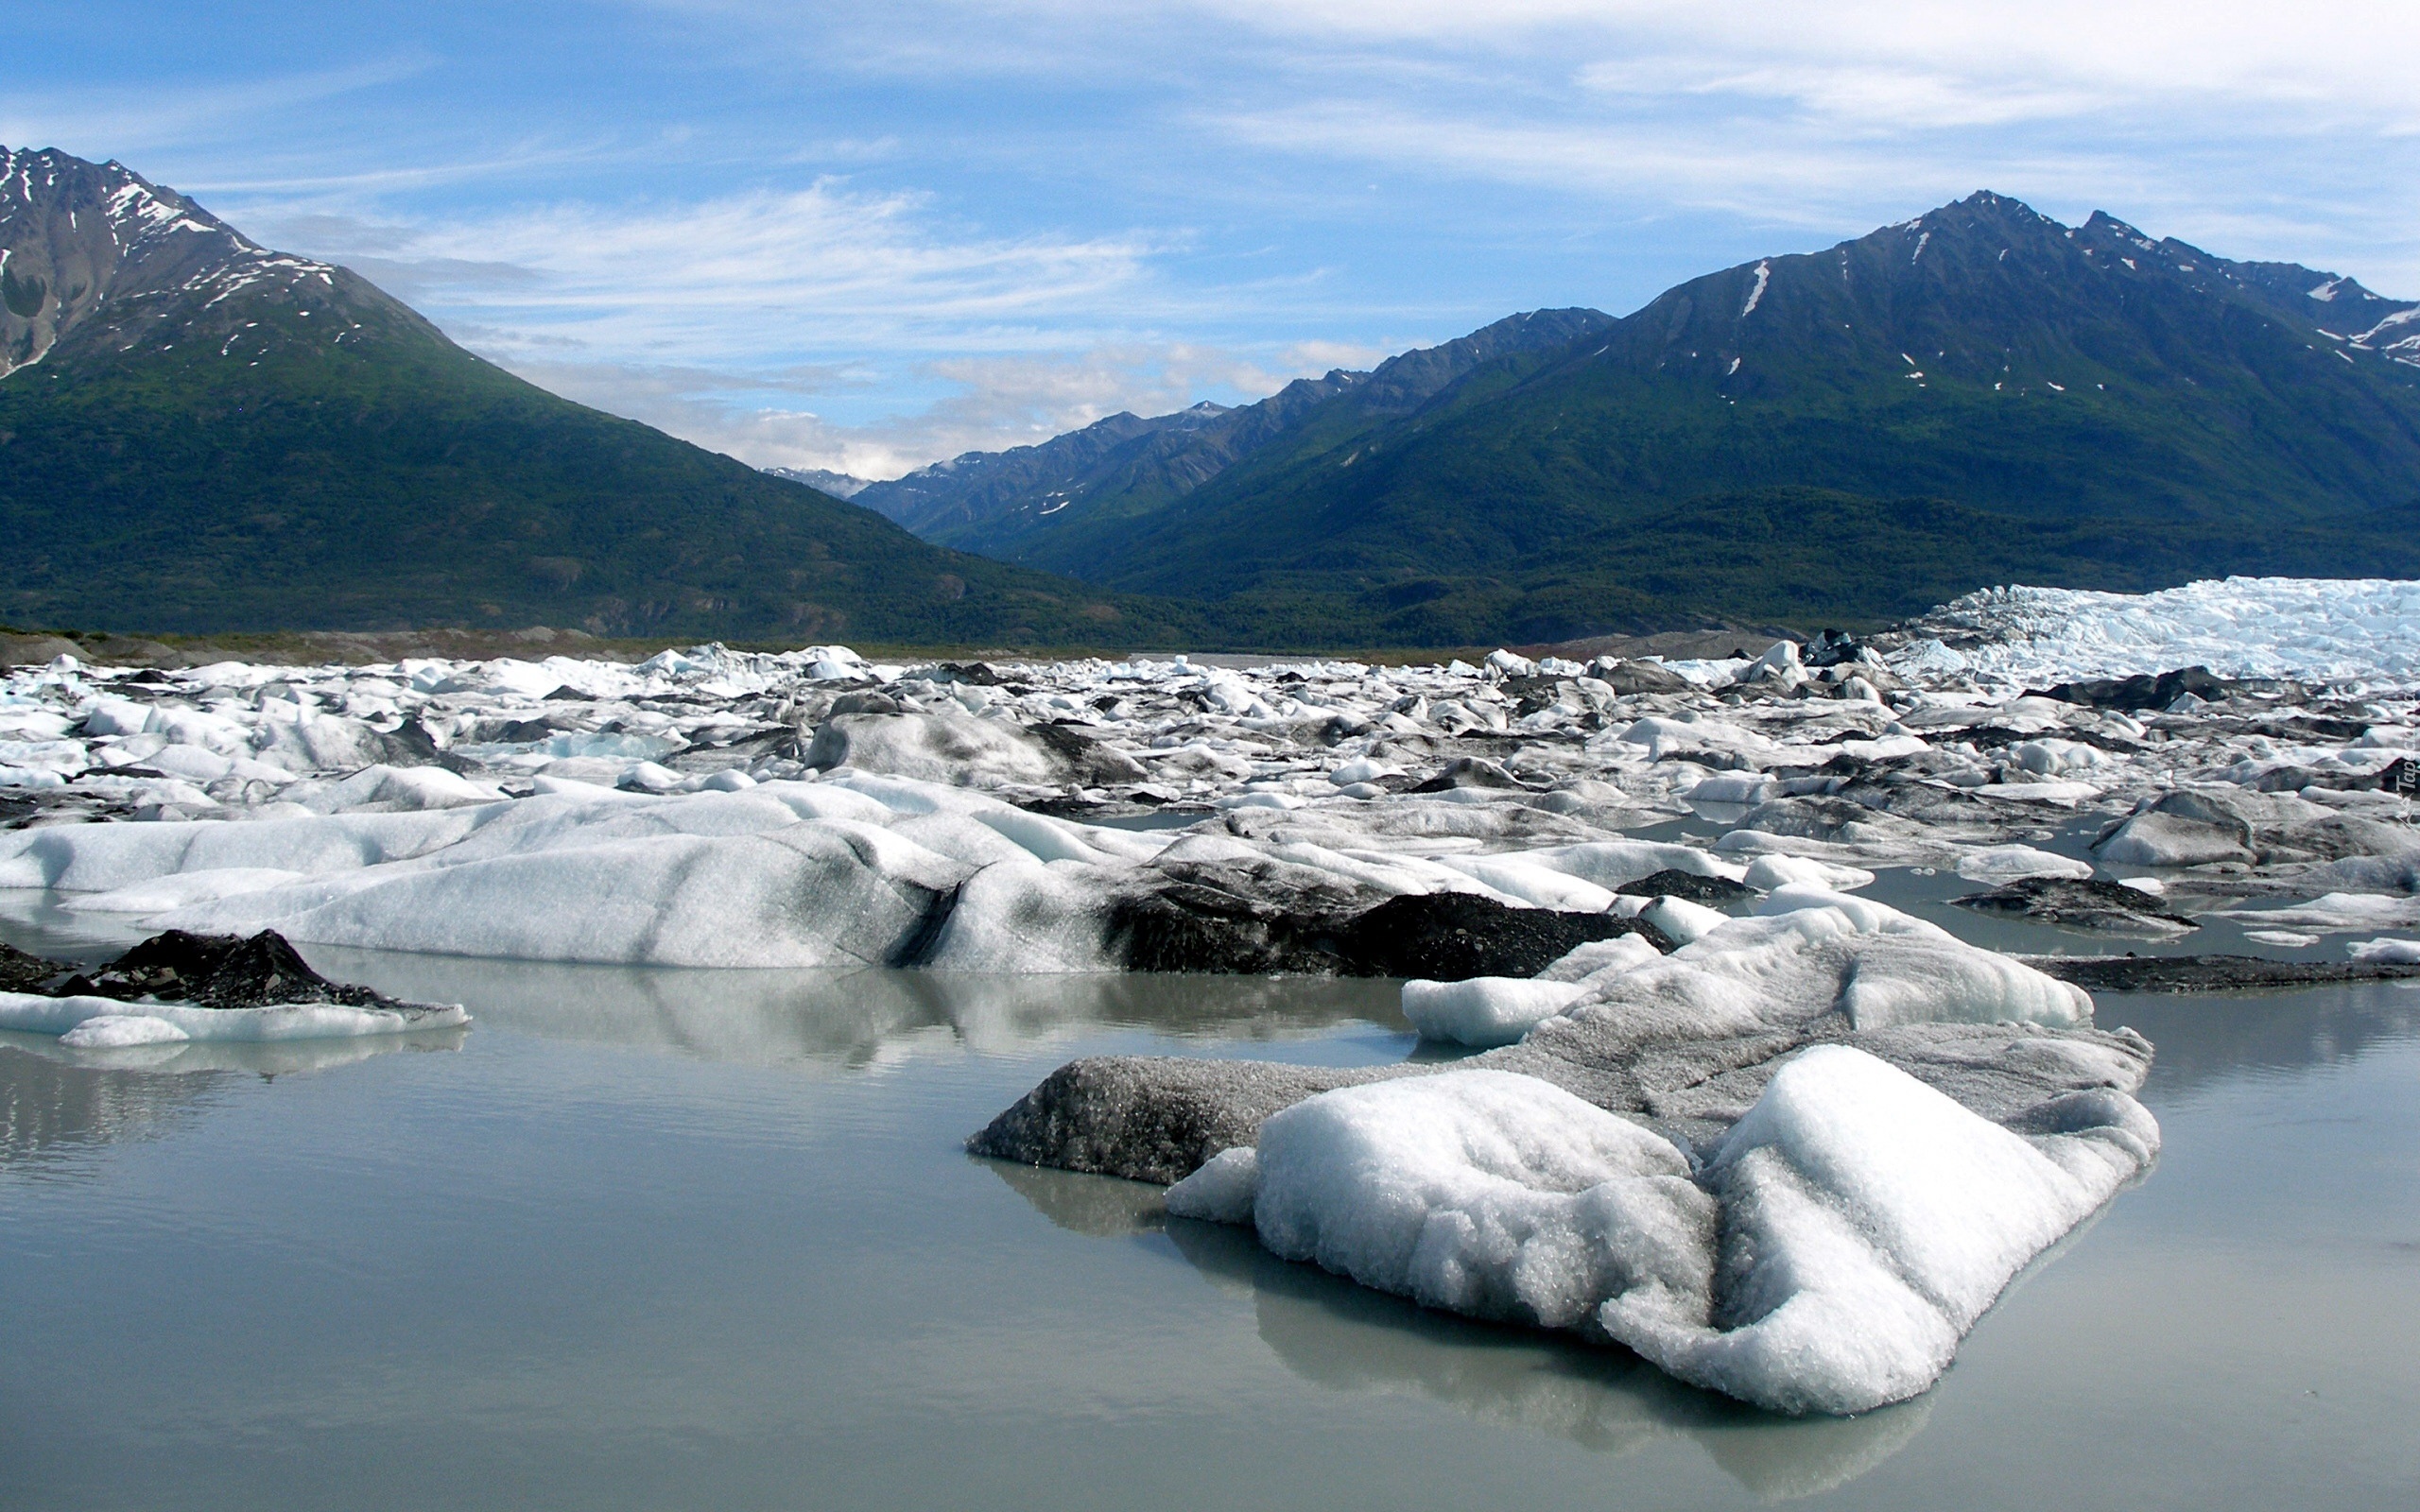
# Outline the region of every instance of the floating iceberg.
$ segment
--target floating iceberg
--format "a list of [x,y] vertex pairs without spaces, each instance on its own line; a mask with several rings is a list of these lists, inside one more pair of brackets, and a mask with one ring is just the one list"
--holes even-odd
[[97,997],[52,997],[0,991],[0,1030],[60,1037],[64,1043],[82,1048],[114,1048],[186,1040],[258,1043],[396,1034],[465,1025],[471,1016],[460,1006],[371,1008],[326,1003],[289,1004],[250,1008],[217,1008]]
[[2023,1138],[1859,1049],[1826,1044],[1789,1059],[1698,1173],[1672,1142],[1534,1077],[1499,1071],[1460,1071],[1340,1089],[1298,1103],[1262,1123],[1256,1147],[1229,1150],[1168,1190],[1170,1213],[1253,1225],[1270,1250],[1450,1312],[1597,1334],[1627,1345],[1680,1378],[1783,1413],[1855,1414],[1917,1395],[1948,1366],[1957,1344],[2014,1275],[2147,1167],[2158,1150],[2157,1127],[2134,1099],[2117,1091],[2078,1092],[2052,1104],[2054,1131]]

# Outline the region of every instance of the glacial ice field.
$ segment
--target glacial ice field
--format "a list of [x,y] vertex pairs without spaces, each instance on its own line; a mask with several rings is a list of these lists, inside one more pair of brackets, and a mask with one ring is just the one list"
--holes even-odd
[[[1875,642],[1744,643],[1729,661],[1487,659],[1425,666],[1184,659],[879,665],[838,645],[771,656],[705,646],[631,665],[562,659],[347,667],[18,668],[0,696],[0,887],[70,935],[279,934],[324,960],[455,959],[510,971],[832,974],[1031,984],[1035,1002],[1154,972],[1209,981],[1372,980],[1421,1051],[1330,1065],[1236,1053],[1143,1057],[1096,1046],[954,1132],[987,1159],[1166,1189],[1170,1223],[1226,1223],[1267,1251],[1429,1308],[1636,1356],[1680,1381],[1783,1414],[1858,1415],[1924,1396],[2007,1287],[2153,1168],[2164,1136],[2141,1099],[2155,1042],[2095,1003],[2095,992],[2368,978],[2420,971],[2413,585],[2235,580],[2138,597],[2018,589],[1967,598]],[[270,1006],[248,1028],[213,1011],[0,992],[0,1031],[74,1064],[204,1073],[302,1041],[386,1033],[404,1046],[489,1022],[478,971],[411,1034],[359,1010]]]

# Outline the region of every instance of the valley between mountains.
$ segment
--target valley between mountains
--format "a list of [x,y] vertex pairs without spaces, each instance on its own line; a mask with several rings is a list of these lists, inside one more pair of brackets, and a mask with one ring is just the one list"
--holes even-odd
[[1529,311],[1376,367],[1298,381],[1255,404],[1109,418],[1040,445],[958,456],[890,481],[768,472],[548,393],[461,348],[411,309],[344,267],[266,249],[175,190],[57,151],[8,150],[0,171],[0,520],[22,543],[0,573],[0,618],[20,627],[183,633],[561,627],[592,635],[939,645],[1282,649],[1489,645],[1719,625],[1874,626],[1998,583],[2137,591],[2232,574],[2392,577],[2420,571],[2420,307],[2300,265],[2236,262],[2099,215],[2073,228],[1987,192],[1821,251],[1773,256],[1688,281],[1624,318],[1583,308]]

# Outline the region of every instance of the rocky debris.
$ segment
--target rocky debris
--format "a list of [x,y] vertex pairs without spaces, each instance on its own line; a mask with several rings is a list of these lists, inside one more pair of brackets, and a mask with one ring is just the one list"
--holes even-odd
[[2026,956],[2021,959],[2038,971],[2091,990],[2125,993],[2191,993],[2285,988],[2332,984],[2420,978],[2420,963],[2294,961],[2227,954],[2127,956]]
[[1249,1060],[1207,1060],[1172,1057],[1103,1057],[1079,1059],[1062,1067],[969,1142],[970,1153],[1016,1162],[1170,1184],[1190,1174],[1220,1151],[1252,1143],[1262,1119],[1319,1092],[1395,1075],[1417,1074],[1435,1068],[1412,1064],[1382,1068],[1318,1068]]
[[2025,919],[2072,929],[2161,936],[2187,933],[2200,927],[2192,919],[2162,909],[2152,895],[2124,885],[2095,879],[2030,877],[1990,891],[1951,900],[1955,905],[1980,912]]
[[1630,696],[1648,695],[1685,696],[1693,691],[1693,684],[1657,662],[1635,659],[1620,660],[1606,658],[1592,663],[1588,674],[1608,687],[1616,696]]
[[1582,944],[1634,934],[1668,954],[1674,943],[1643,919],[1603,914],[1512,907],[1484,896],[1457,892],[1395,897],[1371,907],[1362,894],[1337,886],[1282,889],[1268,868],[1181,864],[1160,868],[1169,880],[1115,903],[1109,934],[1111,954],[1129,970],[1145,971],[1371,976],[1458,981],[1485,976],[1532,976]]
[[1635,934],[1668,954],[1675,943],[1643,919],[1542,908],[1515,908],[1469,893],[1451,892],[1396,897],[1353,919],[1338,936],[1338,954],[1354,974],[1453,981],[1483,976],[1531,977],[1582,944]]
[[2120,679],[2083,679],[2059,683],[2048,689],[2029,695],[2083,706],[2122,711],[2167,710],[2187,695],[2206,702],[2220,702],[2232,696],[2238,685],[2221,679],[2202,665]]
[[1088,787],[1146,782],[1150,774],[1136,760],[1105,744],[1095,735],[1081,731],[1070,722],[1059,721],[1028,727],[1028,733],[1063,762],[1064,781]]
[[1695,902],[1716,904],[1741,901],[1756,897],[1756,889],[1728,878],[1667,868],[1643,878],[1620,884],[1613,890],[1619,895],[1653,898],[1673,897]]
[[1021,727],[965,714],[901,713],[895,700],[876,694],[842,695],[804,752],[805,765],[827,770],[839,767],[959,785],[996,785],[1005,783],[1096,785],[1144,781],[1149,774],[1134,760],[1061,723],[1039,723]]
[[0,942],[0,991],[29,993],[46,992],[51,985],[73,974],[75,969],[66,964],[33,955],[15,947]]
[[98,996],[131,1002],[146,1000],[231,1009],[298,1004],[326,1004],[401,1010],[411,1007],[365,987],[332,982],[312,969],[282,936],[268,930],[251,936],[198,935],[170,930],[139,943],[107,965],[86,973],[64,965],[16,953],[0,960],[12,984],[7,989],[60,997]]
[[1434,776],[1409,788],[1412,794],[1432,794],[1470,788],[1524,793],[1530,789],[1498,763],[1485,758],[1462,757],[1449,764]]

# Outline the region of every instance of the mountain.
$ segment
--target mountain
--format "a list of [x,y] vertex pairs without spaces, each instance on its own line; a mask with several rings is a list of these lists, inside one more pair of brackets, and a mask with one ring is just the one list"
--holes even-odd
[[164,631],[563,625],[604,634],[1088,644],[1138,622],[1159,634],[1187,623],[1183,610],[1156,605],[1137,620],[1130,604],[1075,583],[926,544],[873,513],[539,389],[455,346],[425,319],[347,269],[263,249],[184,197],[112,163],[93,164],[61,152],[0,149],[0,525],[16,544],[0,569],[0,618],[14,624]]
[[1090,563],[1097,542],[1114,540],[1256,455],[1282,443],[1300,445],[1308,435],[1331,445],[1417,411],[1483,365],[1542,354],[1612,324],[1612,318],[1593,310],[1540,310],[1511,317],[1452,342],[1396,355],[1371,371],[1333,370],[1320,378],[1297,380],[1265,401],[1231,409],[1208,403],[1151,420],[1120,413],[1041,444],[991,454],[967,454],[865,490],[858,500],[927,540],[1007,559],[1075,573]]
[[[1279,436],[1152,511],[1087,530],[1080,522],[1027,533],[1001,554],[1134,591],[1205,594],[1270,638],[1441,644],[1548,639],[1703,617],[1869,620],[1901,614],[1993,581],[2137,589],[2228,571],[2420,576],[2420,308],[2300,265],[2232,262],[2099,214],[2071,229],[2006,198],[1985,193],[1817,253],[1765,258],[1678,285],[1633,315],[1582,331],[1551,351],[1504,351],[1457,371],[1409,406],[1372,415],[1348,386],[1292,418]],[[1030,496],[993,501],[998,516],[1037,506]]]
[[871,481],[849,474],[821,469],[797,469],[779,467],[767,467],[762,470],[769,475],[804,485],[834,498],[850,500],[872,485]]

